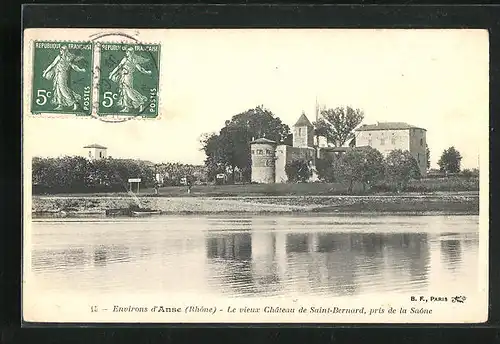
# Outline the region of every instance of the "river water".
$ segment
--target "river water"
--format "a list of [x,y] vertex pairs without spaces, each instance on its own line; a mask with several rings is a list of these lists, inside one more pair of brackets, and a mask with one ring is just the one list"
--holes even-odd
[[370,294],[399,293],[403,294],[441,290],[463,294],[478,290],[478,216],[358,216],[282,216],[216,217],[166,216],[132,219],[87,219],[41,220],[33,222],[31,237],[31,283],[48,292],[80,292],[95,293],[118,292],[143,294],[151,292],[179,292],[231,297],[296,296],[361,296]]

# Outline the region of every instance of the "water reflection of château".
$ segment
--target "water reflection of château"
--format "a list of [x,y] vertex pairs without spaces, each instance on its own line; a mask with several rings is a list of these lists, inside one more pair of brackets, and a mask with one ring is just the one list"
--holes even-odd
[[398,284],[411,285],[416,291],[426,287],[430,256],[427,233],[366,234],[352,233],[305,233],[276,230],[277,224],[264,226],[254,219],[253,228],[267,227],[267,231],[263,230],[227,231],[215,234],[207,232],[206,243],[206,251],[209,269],[216,285],[226,285],[228,293],[265,295],[272,295],[281,292],[305,292],[317,294],[352,295],[370,288],[376,291],[397,289]]

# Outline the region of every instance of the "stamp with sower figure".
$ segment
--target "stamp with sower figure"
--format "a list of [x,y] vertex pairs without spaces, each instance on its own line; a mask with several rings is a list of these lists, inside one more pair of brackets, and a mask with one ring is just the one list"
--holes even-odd
[[126,43],[113,43],[101,42],[98,47],[100,51],[99,64],[100,73],[98,87],[98,105],[96,110],[98,116],[116,115],[137,116],[148,118],[156,118],[158,114],[159,68],[160,46],[156,44]]
[[34,45],[32,91],[31,109],[33,114],[52,113],[90,115],[92,110],[92,79],[93,57],[93,42],[35,41]]

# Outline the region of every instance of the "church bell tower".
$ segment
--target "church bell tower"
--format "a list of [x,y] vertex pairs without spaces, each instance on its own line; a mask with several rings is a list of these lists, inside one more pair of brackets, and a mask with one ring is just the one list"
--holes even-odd
[[306,116],[304,111],[294,126],[293,141],[293,147],[299,147],[303,148],[308,147],[314,147],[314,127]]

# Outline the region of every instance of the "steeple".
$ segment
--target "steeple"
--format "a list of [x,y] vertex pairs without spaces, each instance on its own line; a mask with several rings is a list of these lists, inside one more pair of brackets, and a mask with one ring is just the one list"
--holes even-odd
[[293,147],[314,147],[314,137],[313,139],[314,132],[314,128],[313,126],[307,117],[303,111],[298,120],[294,126],[293,141]]
[[297,122],[295,123],[294,127],[313,127],[313,126],[303,111]]

